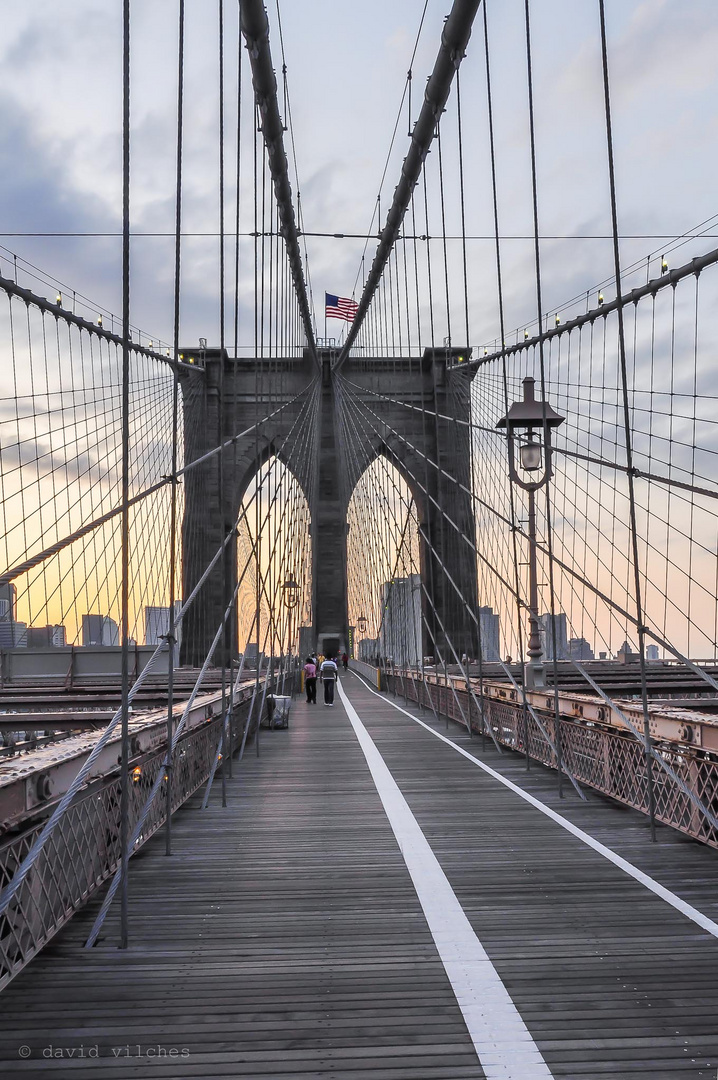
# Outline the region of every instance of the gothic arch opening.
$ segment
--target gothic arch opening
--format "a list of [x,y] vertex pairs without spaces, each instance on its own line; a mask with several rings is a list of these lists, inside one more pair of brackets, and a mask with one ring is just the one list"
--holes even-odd
[[348,505],[347,574],[349,624],[353,632],[355,658],[373,662],[380,656],[404,667],[419,664],[422,657],[423,628],[418,515],[417,508],[408,484],[399,471],[383,454],[379,454],[365,470],[356,484]]
[[241,503],[242,511],[237,539],[237,572],[239,584],[237,599],[238,648],[248,658],[260,655],[279,657],[299,653],[303,629],[312,626],[312,553],[310,508],[301,485],[293,473],[275,454],[262,464],[246,486]]

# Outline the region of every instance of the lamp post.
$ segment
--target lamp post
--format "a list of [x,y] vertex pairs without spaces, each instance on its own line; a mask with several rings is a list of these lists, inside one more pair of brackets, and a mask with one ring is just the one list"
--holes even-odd
[[[553,473],[552,462],[551,429],[563,423],[565,418],[559,415],[546,400],[536,400],[534,391],[535,380],[528,375],[523,381],[523,400],[512,404],[507,413],[497,424],[497,428],[506,428],[508,449],[509,473],[512,480],[528,493],[529,577],[529,620],[530,628],[524,684],[529,689],[540,689],[546,686],[538,609],[535,492],[547,485]],[[519,459],[521,472],[517,469],[515,446],[519,440]]]
[[299,602],[300,592],[300,586],[292,576],[284,581],[282,588],[283,599],[287,608],[291,609],[296,608]]
[[282,595],[283,601],[288,610],[288,650],[290,658],[290,662],[293,663],[293,614],[299,603],[301,590],[300,585],[296,582],[295,577],[291,576],[282,583]]

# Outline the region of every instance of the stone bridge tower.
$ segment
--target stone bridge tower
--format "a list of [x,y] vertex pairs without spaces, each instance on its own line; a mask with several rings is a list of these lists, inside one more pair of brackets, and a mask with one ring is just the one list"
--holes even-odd
[[[308,351],[297,359],[234,359],[216,349],[203,352],[201,372],[181,375],[186,463],[205,455],[220,443],[240,435],[223,453],[223,490],[220,496],[217,454],[185,474],[184,551],[190,553],[183,564],[183,596],[189,595],[236,520],[243,495],[261,465],[275,454],[290,468],[306,494],[313,491],[312,524],[314,641],[324,651],[348,647],[346,559],[348,501],[359,476],[340,450],[338,411],[341,406],[342,379],[371,414],[364,460],[384,453],[403,475],[416,502],[420,527],[421,576],[432,602],[424,598],[425,633],[424,652],[436,654],[437,646],[448,663],[455,659],[445,639],[449,636],[457,652],[476,656],[477,642],[463,603],[448,580],[446,570],[470,605],[476,608],[477,588],[476,559],[467,541],[475,542],[474,521],[470,497],[470,437],[469,418],[470,375],[457,367],[447,370],[447,349],[426,350],[422,358],[348,359],[338,379],[331,371],[331,353],[320,349],[320,374]],[[237,550],[234,536],[227,545],[224,569],[217,564],[184,620],[180,662],[197,666],[203,663],[224,611],[223,573],[233,590],[237,579]],[[301,430],[300,412],[308,407],[309,395],[293,400],[314,381],[320,399],[317,414],[319,425],[316,459],[301,452],[291,432]],[[282,409],[257,430],[256,419]],[[230,648],[237,650],[236,628],[232,629]],[[216,650],[215,663],[222,663],[221,649]],[[315,470],[313,485],[308,472]]]

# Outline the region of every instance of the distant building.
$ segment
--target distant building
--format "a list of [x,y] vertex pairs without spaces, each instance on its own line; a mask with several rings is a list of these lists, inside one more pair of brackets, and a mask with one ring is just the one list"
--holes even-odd
[[257,643],[248,641],[246,644],[244,653],[245,667],[251,668],[255,669],[263,663],[265,656],[264,652],[259,652]]
[[38,648],[57,647],[66,646],[66,631],[64,625],[58,624],[41,627],[28,627],[27,632],[27,647],[31,649]]
[[299,626],[299,654],[302,664],[303,664],[307,656],[314,652],[314,635],[313,626]]
[[[156,646],[169,632],[169,607],[155,606],[144,606],[144,641],[146,645]],[[175,635],[176,641],[175,650],[177,654],[181,644],[182,634],[181,624],[175,628]],[[175,600],[175,620],[182,608],[182,600]]]
[[402,667],[418,665],[421,659],[422,643],[421,581],[420,574],[412,574],[406,577],[398,577],[382,585],[383,616],[380,634],[380,651],[384,657],[391,657],[396,665]]
[[646,659],[649,661],[657,661],[660,659],[659,650],[658,646],[654,644],[649,644],[646,648]]
[[119,628],[117,623],[109,616],[98,614],[84,614],[82,618],[82,646],[117,646],[119,642]]
[[0,585],[0,649],[22,648],[27,646],[27,623],[17,621],[17,589],[11,582]]
[[492,662],[500,660],[500,622],[499,615],[493,612],[492,606],[481,606],[478,610],[480,640],[482,661]]
[[5,620],[0,620],[0,649],[6,649],[27,647],[27,623],[8,619]]
[[560,613],[553,616],[548,612],[539,617],[541,638],[544,660],[553,661],[553,638],[555,629],[556,647],[556,660],[569,660],[569,648],[567,628],[567,619],[565,613]]
[[358,658],[363,661],[369,663],[374,663],[379,649],[379,641],[375,638],[364,638],[359,640],[358,645]]
[[11,583],[0,584],[0,622],[16,622],[17,592],[15,585]]
[[616,654],[616,659],[622,664],[639,661],[639,654],[633,650],[628,641],[626,639]]
[[582,637],[568,639],[568,658],[573,660],[584,661],[595,659],[593,651],[588,641]]

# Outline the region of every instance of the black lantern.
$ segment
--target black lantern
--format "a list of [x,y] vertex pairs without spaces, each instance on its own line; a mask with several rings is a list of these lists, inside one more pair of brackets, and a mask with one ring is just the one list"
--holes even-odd
[[[507,429],[509,468],[512,480],[528,491],[537,489],[545,484],[552,474],[552,463],[551,430],[563,423],[565,418],[559,415],[547,401],[535,399],[534,389],[535,381],[531,376],[523,379],[523,401],[512,403],[506,416],[498,420],[497,427]],[[537,473],[543,468],[542,476],[526,480],[516,469],[515,445],[520,439],[519,460],[522,471],[526,473]]]
[[286,579],[282,586],[283,599],[287,608],[292,609],[298,605],[300,596],[300,586],[293,577]]
[[359,631],[362,635],[366,634],[368,622],[366,617],[363,614],[358,617],[357,622],[357,627]]
[[[538,609],[538,591],[536,537],[535,492],[547,484],[552,474],[551,429],[559,426],[566,419],[559,415],[546,400],[536,401],[534,391],[535,381],[531,376],[523,379],[523,401],[512,403],[507,414],[497,424],[497,428],[506,428],[510,478],[528,493],[529,581],[529,611],[530,633],[527,651],[529,659],[525,669],[525,684],[528,689],[541,688],[546,686]],[[521,473],[516,464],[515,445],[519,441],[519,460]]]

